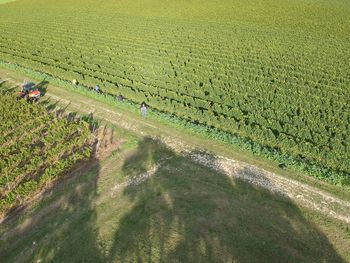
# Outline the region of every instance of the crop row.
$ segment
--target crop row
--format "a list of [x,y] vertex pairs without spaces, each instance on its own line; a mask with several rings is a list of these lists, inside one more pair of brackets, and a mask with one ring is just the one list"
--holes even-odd
[[[1,60],[21,65],[69,81],[76,78],[84,86],[100,85],[104,91],[114,95],[121,94],[135,102],[145,101],[152,107],[192,121],[202,123],[225,131],[243,136],[280,151],[338,171],[350,172],[349,129],[349,95],[350,75],[348,70],[350,53],[345,42],[317,38],[317,34],[298,38],[286,31],[280,36],[274,32],[262,32],[251,29],[242,29],[228,25],[205,24],[181,22],[173,26],[167,22],[163,24],[156,19],[146,19],[144,24],[125,17],[111,18],[111,24],[104,24],[104,18],[99,19],[91,13],[88,20],[83,16],[63,15],[54,20],[50,19],[47,14],[41,14],[47,19],[45,25],[35,20],[24,24],[20,17],[0,29],[4,36],[0,43]],[[20,35],[19,26],[25,31],[26,35]],[[41,24],[41,34],[35,29]]]
[[48,184],[68,170],[78,161],[90,156],[92,139],[88,124],[80,121],[70,121],[66,118],[61,118],[55,117],[53,113],[49,113],[43,105],[37,104],[29,104],[24,100],[16,101],[16,95],[3,92],[0,101],[2,113],[2,122],[7,124],[1,127],[0,154],[0,213],[5,213],[10,209],[15,206],[30,198]]

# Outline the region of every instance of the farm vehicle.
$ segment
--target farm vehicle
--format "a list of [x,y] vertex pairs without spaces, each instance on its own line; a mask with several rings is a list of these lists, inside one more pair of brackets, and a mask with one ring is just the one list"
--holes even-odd
[[34,83],[24,83],[21,87],[21,92],[20,90],[18,99],[24,99],[28,101],[29,102],[34,102],[38,100],[41,96],[41,93]]

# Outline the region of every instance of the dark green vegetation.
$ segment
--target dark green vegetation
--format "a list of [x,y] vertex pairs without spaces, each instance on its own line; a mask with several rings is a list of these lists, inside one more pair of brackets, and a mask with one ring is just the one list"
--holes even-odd
[[[45,106],[37,104],[30,104],[23,99],[16,102],[16,94],[12,92],[13,88],[7,86],[3,82],[0,86],[0,191],[0,217],[2,217],[12,208],[30,199],[41,190],[46,187],[65,172],[75,165],[76,162],[90,156],[92,150],[91,143],[93,142],[88,123],[57,116],[60,112],[50,113]],[[38,85],[44,90],[46,84],[44,82]],[[13,89],[18,90],[17,86]]]
[[62,1],[22,0],[1,6],[0,29],[0,60],[18,64],[66,80],[78,79],[82,85],[89,86],[99,83],[104,91],[114,94],[122,94],[135,102],[145,101],[154,108],[234,134],[248,138],[283,154],[345,174],[350,172],[349,130],[350,40],[350,2],[341,0],[329,1],[274,0],[262,1],[161,1],[157,0],[137,1]]
[[[159,142],[148,138],[138,139],[137,144],[134,137],[121,136],[121,131],[116,130],[114,134],[127,143],[103,160],[92,160],[68,179],[48,190],[42,201],[28,210],[26,215],[19,218],[10,218],[0,226],[0,257],[3,262],[197,262],[344,262],[350,260],[349,247],[349,231],[346,226],[304,209],[300,209],[288,200],[223,175],[180,156],[165,147]],[[152,171],[150,176],[136,184],[125,183],[138,178],[147,171]]]

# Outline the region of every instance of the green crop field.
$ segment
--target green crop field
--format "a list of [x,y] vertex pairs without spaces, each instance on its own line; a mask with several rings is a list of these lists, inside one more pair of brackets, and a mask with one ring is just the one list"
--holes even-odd
[[84,87],[100,84],[103,91],[117,95],[121,94],[137,103],[144,101],[154,108],[237,135],[242,136],[287,155],[345,174],[350,173],[350,116],[350,2],[346,0],[268,0],[264,1],[228,0],[187,0],[173,1],[167,0],[123,1],[61,0],[20,0],[0,6],[0,60],[43,72],[58,78],[70,81],[76,78]]
[[50,113],[43,105],[35,104],[29,104],[24,99],[16,102],[16,96],[12,93],[2,93],[9,87],[2,87],[1,83],[0,88],[0,163],[0,219],[11,209],[32,198],[37,193],[63,174],[79,161],[90,156],[92,149],[90,145],[92,142],[92,136],[87,123],[83,121],[69,120],[65,117],[57,117],[54,113]]

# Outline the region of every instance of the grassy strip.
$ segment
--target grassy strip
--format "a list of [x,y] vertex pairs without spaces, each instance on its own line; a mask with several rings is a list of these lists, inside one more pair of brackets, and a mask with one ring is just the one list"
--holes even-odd
[[[222,142],[230,145],[238,149],[243,150],[276,162],[295,171],[302,172],[334,185],[340,186],[346,189],[350,189],[350,176],[345,173],[334,171],[325,167],[322,167],[315,163],[309,162],[300,158],[295,158],[285,154],[275,149],[261,145],[247,138],[242,137],[238,135],[224,132],[213,127],[209,127],[200,123],[194,123],[165,112],[161,112],[153,109],[149,109],[148,114],[149,118],[165,123],[177,128],[182,128],[189,132]],[[54,77],[43,72],[39,72],[28,69],[18,65],[0,61],[0,67],[7,68],[19,72],[37,79],[44,78],[52,84],[73,90],[78,93],[115,107],[136,113],[139,112],[139,105],[129,100],[119,101],[113,96],[109,94],[99,94],[90,89],[85,86],[80,85],[76,86],[68,81]]]

